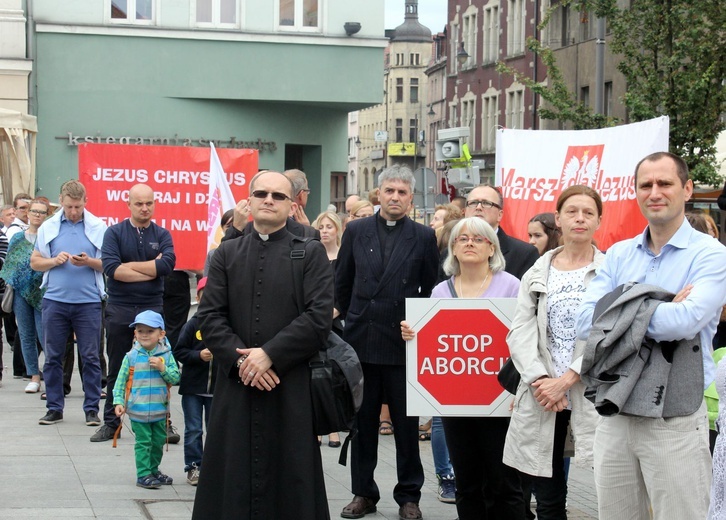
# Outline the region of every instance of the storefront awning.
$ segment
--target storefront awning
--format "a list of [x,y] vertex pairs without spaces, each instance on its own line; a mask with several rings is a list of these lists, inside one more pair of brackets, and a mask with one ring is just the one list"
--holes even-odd
[[15,193],[27,193],[34,196],[37,122],[36,117],[10,110],[0,108],[0,187],[4,204],[11,204]]

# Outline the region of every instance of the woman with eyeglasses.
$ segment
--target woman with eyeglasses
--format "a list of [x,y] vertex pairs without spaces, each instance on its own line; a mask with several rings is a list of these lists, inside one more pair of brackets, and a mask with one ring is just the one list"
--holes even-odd
[[28,229],[21,233],[17,233],[11,238],[5,262],[0,272],[0,276],[14,291],[13,308],[16,318],[26,370],[31,379],[25,389],[25,393],[38,393],[41,385],[38,357],[38,342],[42,343],[41,304],[44,291],[40,289],[43,273],[32,270],[30,266],[30,258],[34,248],[38,229],[52,209],[46,201],[36,199],[30,203],[28,214]]
[[540,256],[560,245],[561,233],[555,222],[555,213],[541,213],[534,216],[528,223],[528,242],[537,248]]
[[544,254],[522,278],[517,306],[507,339],[512,359],[522,378],[514,400],[511,420],[504,451],[504,463],[520,471],[536,490],[538,520],[566,519],[566,503],[567,485],[563,462],[569,425],[574,436],[577,463],[592,464],[592,447],[598,415],[592,404],[584,398],[584,386],[580,381],[579,372],[585,343],[576,341],[575,315],[588,285],[605,256],[593,244],[593,235],[600,225],[602,213],[602,202],[598,193],[587,186],[576,185],[565,189],[556,202],[555,222],[562,231],[563,245]]
[[[460,520],[488,518],[519,520],[524,518],[524,503],[518,473],[502,463],[503,448],[509,422],[508,417],[444,417],[443,422],[447,445],[456,480],[456,502],[457,512]],[[505,263],[496,234],[486,221],[476,216],[460,220],[453,229],[448,244],[448,256],[444,265],[445,271],[450,278],[433,288],[431,298],[515,298],[519,289],[519,279],[504,271]],[[404,320],[401,325],[403,339],[408,341],[414,338],[416,332]]]

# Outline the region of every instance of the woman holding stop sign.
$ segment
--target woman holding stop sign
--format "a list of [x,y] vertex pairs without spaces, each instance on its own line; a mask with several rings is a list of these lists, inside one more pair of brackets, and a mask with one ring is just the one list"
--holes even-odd
[[[488,518],[494,519],[523,520],[525,508],[518,473],[502,463],[503,448],[509,422],[508,417],[443,417],[443,424],[447,443],[456,481],[456,506],[460,520]],[[475,216],[461,220],[453,229],[448,244],[448,256],[444,264],[444,270],[451,278],[434,287],[431,298],[516,298],[519,288],[519,279],[504,271],[505,263],[496,233],[486,221]],[[415,332],[404,320],[401,325],[403,339],[407,341],[414,338]]]
[[537,502],[537,516],[539,520],[566,519],[566,502],[567,486],[563,463],[569,424],[576,444],[576,461],[580,464],[591,464],[593,438],[598,416],[592,404],[584,398],[584,386],[580,381],[579,373],[584,344],[576,341],[575,316],[587,286],[605,257],[593,244],[593,236],[600,224],[602,213],[602,201],[597,192],[587,186],[575,185],[564,189],[557,200],[555,220],[562,232],[563,246],[545,253],[522,278],[516,310],[507,339],[512,359],[521,376],[513,406],[512,416],[504,450],[504,463],[527,475],[536,490]]

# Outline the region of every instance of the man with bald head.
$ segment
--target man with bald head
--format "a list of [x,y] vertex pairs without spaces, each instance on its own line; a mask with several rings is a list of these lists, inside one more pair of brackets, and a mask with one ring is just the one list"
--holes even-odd
[[[107,389],[113,388],[125,354],[132,347],[134,332],[129,326],[140,311],[151,310],[163,315],[163,277],[173,272],[176,260],[171,236],[169,232],[152,222],[155,207],[154,192],[147,184],[136,184],[129,191],[128,205],[130,212],[129,218],[108,228],[103,238],[102,253],[103,271],[107,278],[107,288],[108,298],[104,317],[107,336],[108,376]],[[119,418],[114,414],[113,395],[109,390],[104,410],[104,423],[91,438],[92,443],[111,440],[119,424]]]
[[[211,258],[205,292],[197,314],[204,343],[212,353],[218,374],[192,519],[216,518],[310,519],[330,519],[320,452],[313,428],[313,417],[308,361],[321,347],[331,328],[333,312],[333,274],[324,248],[318,240],[310,240],[303,249],[294,246],[303,242],[286,228],[287,219],[296,211],[293,187],[289,179],[277,172],[265,171],[257,174],[250,183],[248,204],[253,218],[253,229],[243,237],[223,242]],[[299,302],[294,287],[301,287]],[[301,273],[301,279],[295,279],[295,272]]]
[[500,226],[500,222],[503,216],[504,206],[503,198],[499,189],[488,185],[481,185],[471,190],[468,195],[466,204],[465,217],[478,217],[484,219],[495,231],[499,240],[501,251],[505,259],[505,271],[520,279],[539,257],[537,249],[533,246],[506,234]]

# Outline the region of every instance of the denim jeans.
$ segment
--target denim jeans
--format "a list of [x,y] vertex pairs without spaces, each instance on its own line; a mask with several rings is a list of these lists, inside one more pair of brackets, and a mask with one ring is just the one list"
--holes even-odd
[[204,429],[208,424],[210,411],[212,403],[212,397],[208,397],[199,395],[182,395],[181,399],[184,416],[185,425],[184,438],[184,448],[185,472],[189,471],[193,466],[200,468],[201,466],[203,450],[203,435],[202,418],[204,418]]
[[443,425],[441,417],[432,416],[431,438],[432,452],[436,475],[443,477],[455,475],[450,461]]
[[101,324],[101,303],[65,303],[44,298],[42,319],[45,330],[53,332],[46,337],[44,375],[46,384],[47,402],[47,410],[64,411],[64,394],[63,385],[64,379],[63,366],[68,338],[71,330],[75,332],[80,360],[82,360],[82,381],[84,393],[83,411],[98,411],[101,391],[101,373],[99,351]]
[[38,352],[37,341],[43,344],[42,326],[41,317],[41,311],[36,309],[32,306],[18,293],[16,293],[13,302],[13,308],[16,318],[20,337],[23,356],[26,367],[26,373],[31,376],[39,375]]

